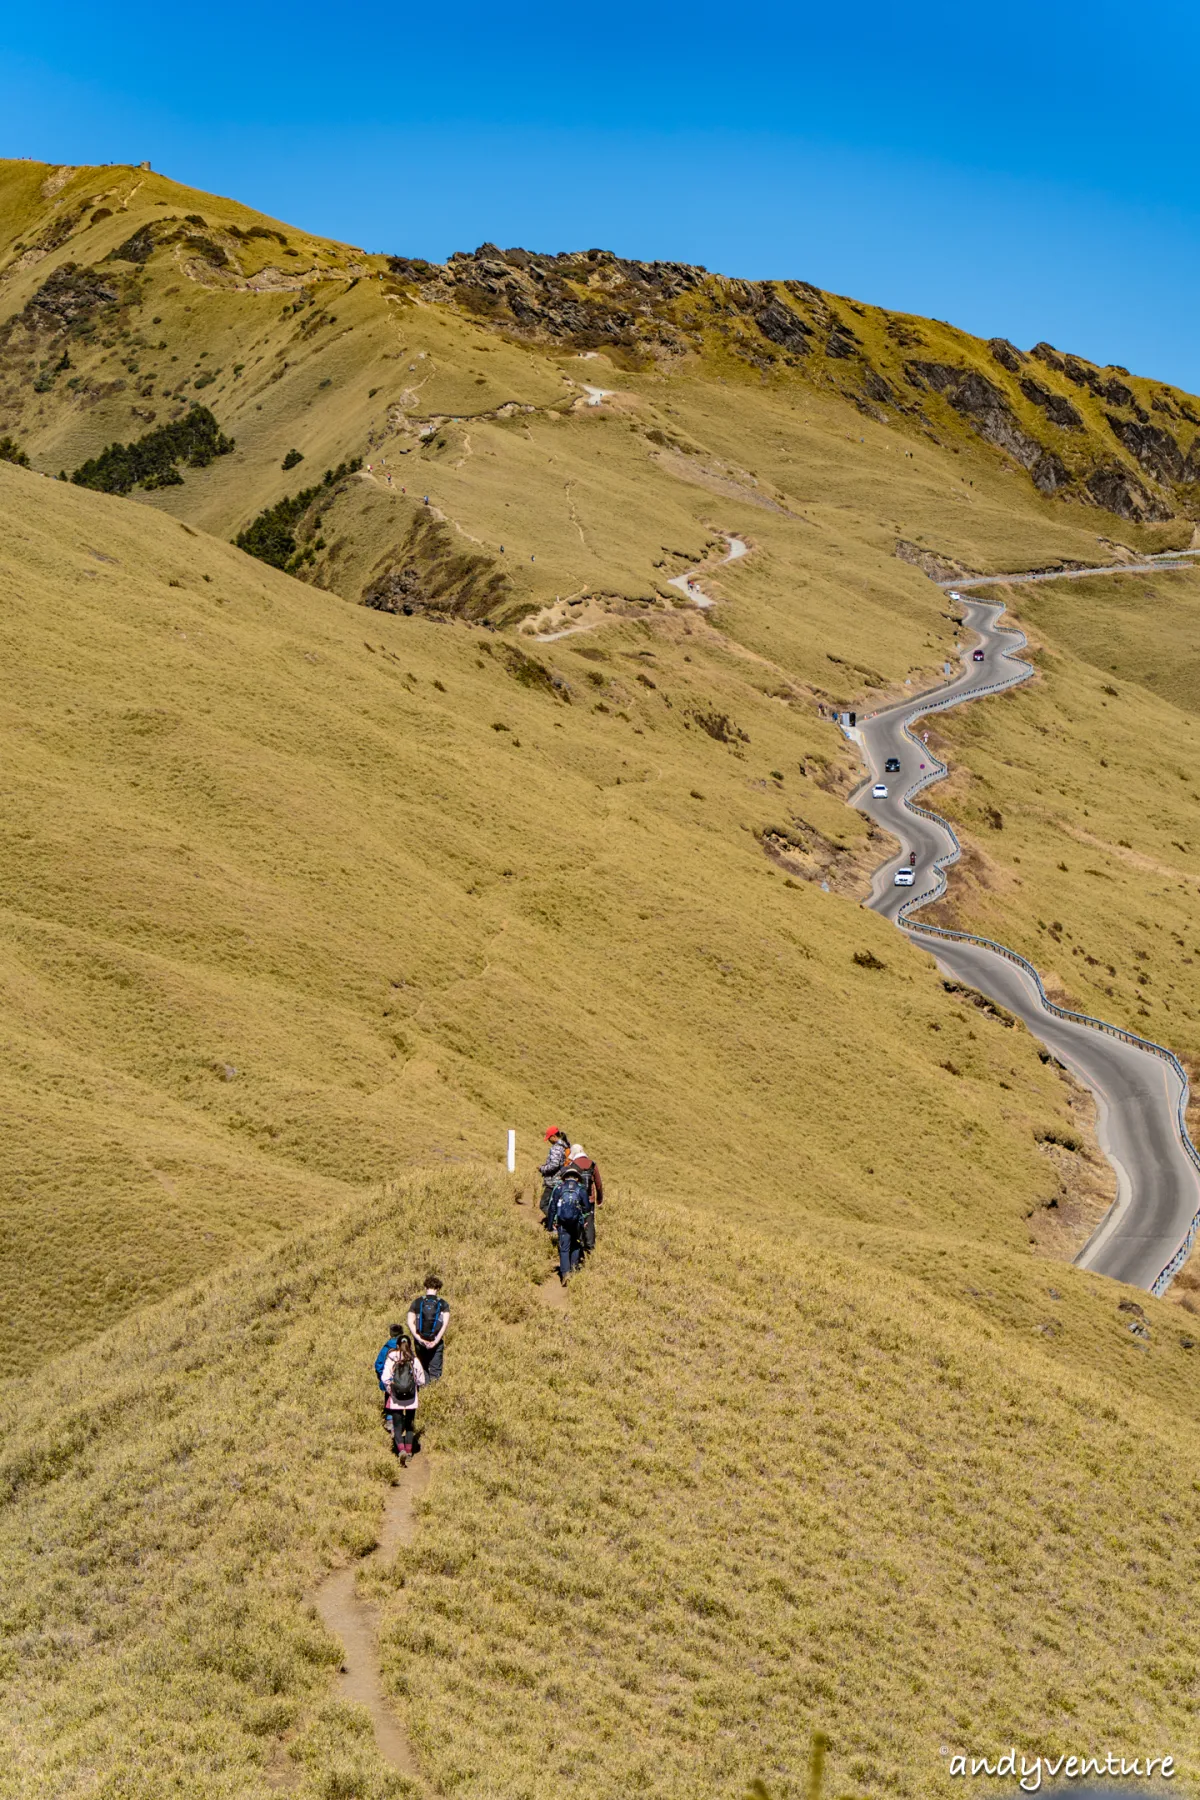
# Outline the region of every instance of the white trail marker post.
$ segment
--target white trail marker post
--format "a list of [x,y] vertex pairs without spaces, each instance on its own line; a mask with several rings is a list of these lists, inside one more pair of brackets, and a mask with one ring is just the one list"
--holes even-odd
[[516,1156],[516,1134],[515,1129],[509,1129],[507,1135],[507,1170],[510,1175],[515,1174]]

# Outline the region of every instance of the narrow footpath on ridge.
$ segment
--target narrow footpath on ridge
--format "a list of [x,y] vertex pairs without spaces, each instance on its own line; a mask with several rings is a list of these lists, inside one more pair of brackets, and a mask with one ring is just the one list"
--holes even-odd
[[[1200,1222],[1200,1159],[1186,1132],[1188,1086],[1185,1072],[1171,1051],[1109,1023],[1059,1007],[1048,999],[1034,966],[1001,944],[921,922],[912,915],[939,898],[948,886],[943,870],[961,854],[950,824],[912,801],[922,789],[944,778],[948,770],[909,727],[931,713],[1016,686],[1035,672],[1015,654],[1026,642],[1023,632],[999,627],[1004,605],[966,597],[965,591],[996,584],[1062,578],[1040,571],[1028,575],[972,577],[937,584],[962,606],[966,631],[975,633],[984,653],[982,663],[963,650],[964,671],[943,686],[884,709],[845,731],[859,744],[870,773],[849,801],[900,842],[902,849],[875,872],[867,904],[932,952],[944,975],[973,988],[1015,1015],[1094,1094],[1099,1142],[1117,1173],[1118,1198],[1075,1259],[1078,1266],[1161,1295],[1185,1260]],[[1088,574],[1122,574],[1179,565],[1177,557],[1167,556],[1136,565],[1111,565]],[[915,874],[912,887],[894,885],[895,874],[911,863]],[[885,773],[888,758],[899,759],[900,773]],[[883,782],[888,796],[874,798],[871,786]]]
[[[365,1557],[330,1571],[308,1596],[330,1635],[342,1645],[342,1660],[333,1689],[341,1700],[364,1707],[372,1724],[377,1749],[382,1759],[414,1785],[422,1785],[422,1774],[415,1748],[383,1685],[376,1611],[357,1591],[357,1573],[362,1567],[391,1561],[400,1549],[412,1543],[417,1526],[416,1503],[430,1486],[430,1453],[424,1449],[409,1468],[396,1471],[384,1505],[377,1543]],[[286,1741],[279,1741],[266,1775],[268,1786],[277,1791],[293,1791],[301,1780],[301,1769],[288,1757]],[[534,1290],[540,1303],[560,1315],[569,1312],[568,1298],[555,1270]],[[542,1230],[540,1217],[519,1190],[516,1197],[533,1226]]]

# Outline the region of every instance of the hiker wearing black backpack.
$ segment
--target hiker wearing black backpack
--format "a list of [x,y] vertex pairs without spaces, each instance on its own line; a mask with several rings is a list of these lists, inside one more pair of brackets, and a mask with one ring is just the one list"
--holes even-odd
[[403,1466],[407,1465],[413,1453],[414,1427],[420,1388],[426,1383],[426,1374],[407,1336],[401,1334],[398,1342],[388,1354],[382,1373],[385,1419],[393,1440],[393,1450]]
[[567,1158],[570,1145],[569,1136],[556,1126],[547,1129],[543,1136],[549,1147],[546,1158],[538,1171],[544,1181],[540,1205],[545,1227],[551,1233],[554,1229],[551,1210],[554,1189],[557,1178]]
[[557,1231],[560,1261],[560,1281],[564,1286],[595,1245],[595,1207],[604,1197],[598,1169],[580,1145],[572,1145],[553,1190],[552,1215]]
[[412,1304],[407,1317],[407,1322],[424,1375],[431,1381],[439,1380],[443,1372],[444,1354],[444,1338],[450,1315],[449,1305],[441,1295],[441,1280],[436,1274],[426,1276],[424,1291]]

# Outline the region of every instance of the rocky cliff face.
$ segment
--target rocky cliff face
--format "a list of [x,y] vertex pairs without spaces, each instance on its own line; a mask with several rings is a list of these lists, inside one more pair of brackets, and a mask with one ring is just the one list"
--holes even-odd
[[[898,316],[825,293],[802,281],[756,282],[716,277],[701,267],[672,263],[640,263],[600,250],[546,256],[488,244],[438,265],[401,257],[388,259],[395,285],[429,302],[454,306],[501,332],[581,350],[602,349],[634,366],[720,352],[769,376],[795,371],[814,384],[836,388],[867,413],[948,438],[963,426],[1025,471],[1040,493],[1104,508],[1135,521],[1162,520],[1179,513],[1200,518],[1200,434],[1179,429],[1200,425],[1200,416],[1189,397],[1113,368],[1102,369],[1041,342],[1025,353],[1002,337],[983,342],[942,324]],[[937,345],[939,356],[904,356]],[[1179,424],[1151,422],[1152,410]]]

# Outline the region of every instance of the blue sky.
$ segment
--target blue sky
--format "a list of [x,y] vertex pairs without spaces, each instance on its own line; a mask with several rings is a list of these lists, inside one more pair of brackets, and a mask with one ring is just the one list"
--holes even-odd
[[1162,0],[1144,17],[1113,0],[986,9],[931,0],[838,7],[834,2],[614,10],[543,5],[361,6],[232,4],[172,9],[133,0],[113,14],[63,0],[51,11],[13,9],[0,53],[0,153],[71,162],[142,161],[199,187],[230,194],[293,223],[360,245],[438,258],[486,240],[547,250],[601,245],[637,257],[685,260],[743,276],[788,276],[1030,345],[1038,339],[1200,390],[1200,210],[1194,70],[1200,37],[1198,9]]

